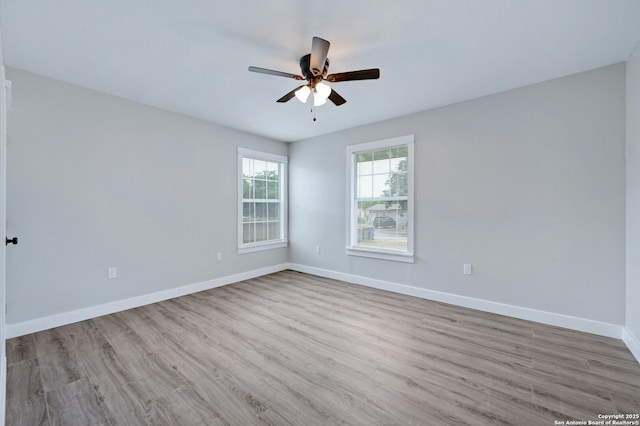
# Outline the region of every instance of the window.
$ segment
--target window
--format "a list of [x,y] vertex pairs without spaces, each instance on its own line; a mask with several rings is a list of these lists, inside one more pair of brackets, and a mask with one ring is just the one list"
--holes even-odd
[[239,253],[243,253],[287,246],[287,188],[286,184],[287,172],[287,161],[286,157],[239,148],[238,152],[239,184]]
[[348,191],[350,195],[348,215],[349,219],[349,231],[346,254],[407,262],[413,262],[413,149],[414,135],[405,136],[347,147],[348,180]]

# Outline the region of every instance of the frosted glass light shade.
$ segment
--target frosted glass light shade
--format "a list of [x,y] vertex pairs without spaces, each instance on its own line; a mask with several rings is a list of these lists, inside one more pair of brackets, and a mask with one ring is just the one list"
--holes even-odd
[[311,92],[311,89],[307,86],[305,85],[295,92],[295,95],[301,103],[306,103],[307,100]]
[[323,105],[327,102],[327,98],[319,95],[318,92],[314,92],[314,106],[318,106]]
[[318,95],[322,98],[326,100],[329,96],[330,95],[332,90],[331,88],[328,84],[321,82],[320,82],[316,84],[315,89]]

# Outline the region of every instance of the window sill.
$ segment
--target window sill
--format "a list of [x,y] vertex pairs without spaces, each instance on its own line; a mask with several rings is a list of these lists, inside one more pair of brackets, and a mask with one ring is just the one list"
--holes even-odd
[[238,248],[238,254],[242,254],[273,249],[284,248],[288,246],[288,240],[279,240],[274,242],[259,243],[248,245],[244,245]]
[[358,247],[346,247],[346,254],[351,256],[355,256],[373,258],[377,259],[394,261],[406,263],[414,263],[414,258],[413,253],[401,252],[389,250],[376,250]]

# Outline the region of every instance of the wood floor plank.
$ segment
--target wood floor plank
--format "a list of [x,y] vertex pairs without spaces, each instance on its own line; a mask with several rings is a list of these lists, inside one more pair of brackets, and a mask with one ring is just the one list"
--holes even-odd
[[616,407],[616,412],[628,414],[637,414],[640,406],[640,392],[632,393],[626,393],[615,391],[611,391],[610,393],[612,400]]
[[[236,366],[235,360],[227,360],[223,363],[210,356],[213,351],[199,351],[197,347],[190,349],[177,339],[171,341],[173,336],[184,336],[186,329],[193,327],[193,323],[188,320],[186,310],[178,322],[167,310],[159,309],[160,315],[156,320],[170,319],[175,333],[168,335],[166,343],[170,344],[162,354],[169,362],[182,376],[181,380],[188,383],[173,392],[177,394],[189,394],[196,397],[191,399],[192,402],[203,401],[193,409],[197,411],[202,404],[208,407],[208,411],[215,414],[216,422],[236,424],[251,424],[267,409],[251,391],[252,386],[248,386],[240,380],[242,376],[232,371]],[[143,322],[132,323],[132,332],[127,334],[131,337],[137,328],[157,331],[159,326],[153,317],[153,312]],[[247,414],[245,417],[236,417],[229,419],[225,419],[222,413],[223,407],[228,411]],[[135,339],[130,343],[141,345],[145,350],[145,339]],[[166,406],[158,402],[167,399],[167,395],[154,399],[159,407]],[[173,409],[179,409],[173,403]],[[228,410],[235,406],[236,410]],[[153,349],[147,345],[146,349]]]
[[7,340],[6,347],[7,366],[23,361],[35,359],[37,356],[35,341],[33,333],[25,336],[21,336],[14,339]]
[[68,328],[70,339],[77,349],[77,362],[81,365],[88,376],[107,376],[112,378],[115,382],[127,383],[135,381],[135,377],[128,369],[125,361],[120,354],[118,354],[112,344],[105,338],[100,329],[93,320],[74,324]]
[[98,399],[95,394],[91,385],[87,378],[83,378],[59,387],[45,394],[48,408],[51,425],[76,425],[80,426],[91,425],[111,425],[110,419],[106,416]]
[[533,341],[541,345],[545,345],[558,351],[580,352],[583,358],[586,357],[607,362],[614,360],[628,361],[633,363],[637,362],[631,353],[621,341],[614,339],[601,337],[586,333],[582,333],[572,330],[568,330],[557,327],[550,326],[542,327],[538,326],[534,328]]
[[40,373],[40,368],[37,359],[32,359],[13,364],[7,368],[7,382],[16,384],[7,388],[7,403],[9,404],[22,401],[30,398],[44,395]]
[[500,425],[549,425],[558,420],[597,420],[597,414],[636,413],[640,411],[640,366],[621,341],[369,288],[291,271],[282,272],[9,340],[7,344],[8,383],[6,424],[203,425],[428,425],[441,424]]
[[44,395],[33,397],[18,402],[8,403],[6,407],[5,424],[10,425],[23,425],[46,426],[50,425],[47,410],[46,403]]
[[138,425],[151,424],[150,405],[151,401],[143,389],[134,382],[120,382],[108,375],[88,377],[90,384],[104,411],[105,415],[113,425]]
[[590,418],[594,412],[599,413],[612,413],[616,411],[615,405],[609,397],[603,397],[600,395],[592,395],[575,388],[571,390],[565,386],[542,386],[533,385],[533,402],[539,405],[547,407],[558,412],[564,413],[571,418],[580,419]]
[[[325,380],[310,375],[305,372],[310,369],[309,357],[313,357],[313,353],[303,351],[294,345],[290,347],[286,354],[278,351],[270,351],[267,345],[262,345],[259,340],[249,338],[242,335],[242,328],[240,326],[235,333],[229,335],[233,339],[220,341],[221,351],[226,351],[230,356],[227,361],[235,359],[243,371],[250,369],[255,371],[254,377],[265,376],[265,365],[269,366],[268,370],[274,373],[266,375],[267,383],[257,386],[262,391],[265,385],[271,389],[279,389],[278,395],[284,393],[291,399],[311,408],[319,406],[318,402],[304,395],[301,391],[312,386],[318,389],[328,385]],[[313,413],[318,419],[333,417],[333,421],[339,421],[335,417],[335,413],[322,411],[317,413],[314,409]],[[262,335],[270,335],[266,329],[260,329]],[[224,354],[220,353],[217,358],[224,358]],[[237,342],[244,342],[244,345],[237,346]],[[278,413],[283,415],[283,409]],[[265,395],[272,395],[271,391]]]
[[78,361],[76,351],[70,338],[68,332],[68,328],[61,327],[43,331],[35,334],[36,347],[44,391],[48,392],[87,376],[86,373]]
[[7,367],[7,383],[14,385],[7,387],[6,398],[6,424],[29,425],[49,425],[48,416],[38,361],[36,358],[13,363]]

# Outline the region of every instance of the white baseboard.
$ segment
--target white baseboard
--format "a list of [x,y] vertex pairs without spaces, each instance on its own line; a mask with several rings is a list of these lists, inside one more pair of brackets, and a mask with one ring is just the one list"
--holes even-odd
[[73,323],[97,317],[162,301],[198,292],[281,271],[288,268],[288,264],[280,264],[254,270],[170,289],[127,299],[111,302],[87,308],[62,313],[13,324],[5,324],[5,334],[7,339]]
[[640,340],[635,336],[631,333],[627,327],[624,327],[622,335],[622,339],[631,352],[640,364]]
[[287,268],[296,271],[344,281],[375,288],[426,299],[470,308],[541,323],[614,338],[621,339],[623,332],[623,326],[549,312],[495,302],[463,296],[442,292],[354,275],[313,267],[297,264],[289,264]]
[[640,346],[637,339],[628,332],[623,326],[511,305],[442,292],[339,272],[297,264],[281,264],[175,288],[127,299],[13,324],[6,324],[5,333],[7,339],[24,335],[93,318],[214,288],[288,269],[398,293],[508,316],[624,340],[634,356],[640,360]]

